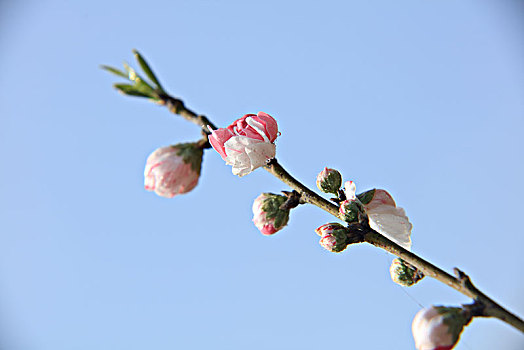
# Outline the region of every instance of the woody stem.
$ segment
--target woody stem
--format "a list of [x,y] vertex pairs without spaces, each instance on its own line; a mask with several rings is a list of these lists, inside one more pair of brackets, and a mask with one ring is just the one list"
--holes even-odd
[[[405,249],[372,229],[367,225],[359,225],[358,234],[362,235],[362,241],[366,242],[384,250],[406,261],[421,271],[425,275],[433,278],[453,288],[466,296],[475,300],[480,310],[476,316],[483,317],[495,317],[519,330],[524,333],[524,321],[498,304],[473,285],[468,276],[459,270],[455,268],[456,278],[415,254]],[[298,192],[302,202],[314,205],[343,221],[345,220],[340,213],[337,206],[319,195],[304,185],[292,176],[274,158],[269,160],[264,169]],[[160,103],[168,108],[172,113],[180,115],[185,119],[200,126],[203,134],[203,141],[210,133],[208,126],[216,130],[215,125],[207,118],[188,109],[181,100],[165,94],[160,96]],[[211,148],[207,141],[204,148]]]
[[[360,234],[364,227],[363,237],[363,241],[383,249],[396,256],[401,258],[417,268],[425,275],[433,278],[453,288],[463,294],[473,299],[483,306],[482,313],[477,316],[492,317],[497,318],[524,332],[524,321],[501,306],[483,293],[474,286],[467,275],[456,268],[457,277],[454,277],[446,272],[415,254],[407,250],[370,228],[369,225],[359,226]],[[338,207],[320,196],[308,188],[293,177],[280,165],[276,159],[271,159],[265,169],[279,179],[285,183],[300,194],[303,201],[315,205],[341,220],[344,220],[338,211]]]

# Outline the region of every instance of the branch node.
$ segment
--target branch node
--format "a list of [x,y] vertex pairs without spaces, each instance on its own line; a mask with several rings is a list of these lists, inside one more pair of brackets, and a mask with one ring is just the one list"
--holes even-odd
[[266,164],[269,168],[270,167],[277,163],[277,159],[275,158],[270,158],[272,159],[268,159],[266,162]]
[[366,227],[360,223],[353,223],[348,226],[348,235],[347,233],[348,240],[348,244],[359,243],[361,243],[365,241],[364,237],[366,232]]
[[456,275],[457,279],[459,279],[462,284],[464,284],[468,282],[471,283],[469,276],[467,276],[464,272],[459,269],[455,267],[453,270],[455,275]]
[[290,192],[288,191],[282,191],[282,192],[287,198],[287,199],[279,208],[279,209],[284,210],[288,210],[292,209],[296,207],[300,204],[304,204],[304,202],[302,202],[300,193],[294,190]]
[[474,299],[473,303],[469,304],[463,304],[462,307],[464,311],[465,315],[469,320],[474,317],[480,317],[485,316],[485,312],[484,312],[486,307],[484,303],[477,299]]
[[470,277],[462,271],[459,269],[455,267],[453,270],[462,287],[467,290],[469,290],[473,292],[477,291],[477,290],[471,281]]

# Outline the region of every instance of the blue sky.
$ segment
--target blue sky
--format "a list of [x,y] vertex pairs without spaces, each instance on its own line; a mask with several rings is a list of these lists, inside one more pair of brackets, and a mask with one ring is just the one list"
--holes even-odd
[[[0,177],[0,348],[13,350],[216,349],[414,349],[410,328],[412,318],[421,306],[469,303],[466,297],[428,278],[405,292],[389,280],[391,256],[371,246],[357,245],[336,256],[320,248],[314,228],[334,220],[316,208],[304,206],[293,210],[288,228],[271,237],[263,237],[252,224],[251,203],[262,192],[277,192],[288,189],[261,169],[239,180],[213,151],[205,152],[201,183],[189,194],[166,200],[143,190],[143,169],[147,155],[160,146],[199,139],[199,129],[157,106],[117,94],[110,85],[118,80],[98,68],[98,64],[120,65],[123,60],[133,62],[132,48],[139,49],[147,58],[170,93],[183,98],[188,106],[223,126],[246,113],[266,112],[277,118],[282,135],[277,141],[277,158],[306,185],[314,187],[316,174],[325,166],[337,168],[362,191],[374,187],[388,189],[414,225],[412,250],[447,270],[460,266],[483,291],[523,317],[524,311],[522,202],[524,170],[524,40],[523,4],[518,1],[285,1],[76,1],[1,1],[0,7],[0,155],[5,162]],[[521,349],[524,343],[521,333],[495,319],[475,320],[464,333],[457,349]]]

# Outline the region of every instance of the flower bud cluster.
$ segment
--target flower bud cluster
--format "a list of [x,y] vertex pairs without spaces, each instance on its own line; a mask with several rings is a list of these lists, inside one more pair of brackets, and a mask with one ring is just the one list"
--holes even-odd
[[348,245],[348,229],[342,225],[337,223],[329,223],[318,227],[315,231],[321,238],[319,244],[327,250],[333,252],[337,253],[343,251]]
[[287,201],[287,197],[271,193],[263,193],[255,199],[252,209],[254,214],[253,221],[256,227],[265,235],[272,235],[287,225],[289,218],[289,209],[281,209],[282,204]]
[[395,258],[390,267],[390,272],[392,280],[396,283],[402,286],[408,287],[414,285],[424,277],[423,273],[415,267],[400,258]]
[[412,331],[417,350],[450,350],[456,345],[465,326],[471,321],[472,317],[470,312],[463,308],[454,307],[432,306],[432,307],[420,310],[414,318],[412,325]]
[[346,181],[344,185],[344,192],[340,191],[339,189],[342,178],[339,172],[333,169],[325,168],[317,175],[317,187],[322,191],[328,193],[334,193],[338,195],[339,209],[339,217],[348,223],[363,222],[367,221],[372,229],[408,250],[411,250],[411,235],[412,225],[402,208],[397,207],[395,202],[392,197],[387,191],[380,189],[373,189],[356,195],[356,184],[352,181]]

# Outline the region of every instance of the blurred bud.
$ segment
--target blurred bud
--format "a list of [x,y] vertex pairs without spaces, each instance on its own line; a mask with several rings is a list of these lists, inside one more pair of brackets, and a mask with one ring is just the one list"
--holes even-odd
[[157,195],[170,198],[178,194],[186,193],[190,191],[197,185],[200,174],[203,151],[196,143],[184,143],[171,146],[163,147],[156,150],[148,157],[144,173],[145,179],[145,189],[149,191],[154,191]]
[[316,184],[319,190],[325,193],[330,193],[337,194],[341,186],[342,182],[342,176],[337,170],[325,167],[321,172],[317,175]]
[[420,310],[416,315],[412,324],[412,331],[417,350],[448,350],[454,347],[458,341],[463,328],[471,321],[471,314],[466,310],[462,308],[452,307],[440,307],[432,306],[432,307]]
[[289,218],[289,210],[280,209],[281,205],[287,200],[287,197],[280,195],[269,193],[263,193],[255,199],[252,209],[254,214],[253,221],[256,227],[265,235],[272,235],[287,225]]
[[402,286],[408,287],[414,285],[424,277],[423,273],[415,267],[410,264],[399,258],[395,258],[390,267],[390,272],[392,280],[396,283]]
[[348,229],[344,226],[337,223],[329,223],[321,226],[314,231],[321,236],[320,245],[326,249],[332,252],[340,252],[347,248],[348,242]]

